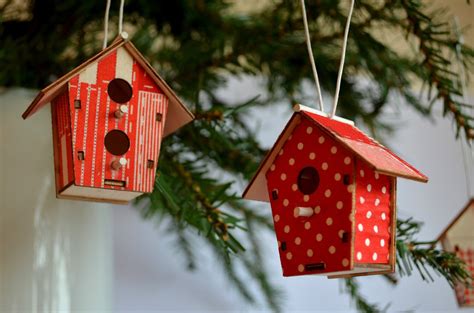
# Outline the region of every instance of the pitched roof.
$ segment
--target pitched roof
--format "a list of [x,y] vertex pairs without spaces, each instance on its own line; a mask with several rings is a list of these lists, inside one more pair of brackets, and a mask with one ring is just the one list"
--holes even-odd
[[442,239],[449,231],[461,218],[471,207],[474,207],[474,198],[471,198],[465,206],[458,214],[448,225],[438,237],[436,241],[438,241]]
[[168,115],[171,117],[166,120],[164,132],[164,137],[180,128],[191,121],[195,118],[174,92],[153,68],[150,64],[131,42],[125,38],[119,36],[112,44],[66,74],[48,86],[41,90],[22,116],[25,120],[54,99],[64,88],[70,79],[87,68],[91,64],[100,60],[120,47],[125,48],[139,64],[143,67],[146,72],[160,88],[169,99]]
[[351,122],[337,117],[329,118],[326,114],[297,104],[294,108],[295,112],[274,145],[260,165],[256,173],[244,192],[243,197],[249,199],[264,201],[269,201],[268,193],[266,189],[266,180],[265,175],[280,150],[289,136],[302,118],[306,118],[312,122],[323,132],[345,147],[357,157],[368,164],[376,171],[385,175],[401,177],[423,182],[427,182],[428,178],[408,163],[399,157],[391,151],[368,136],[361,131]]

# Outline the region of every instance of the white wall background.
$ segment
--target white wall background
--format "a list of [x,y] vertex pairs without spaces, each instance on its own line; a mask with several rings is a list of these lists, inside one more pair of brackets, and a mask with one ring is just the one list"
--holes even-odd
[[[115,285],[114,310],[119,311],[247,311],[262,309],[262,307],[252,307],[245,303],[230,286],[207,249],[203,246],[199,269],[195,272],[187,272],[182,258],[175,248],[171,237],[166,231],[166,225],[156,225],[152,222],[142,220],[133,208],[121,206],[113,210]],[[431,182],[423,184],[400,179],[398,193],[399,215],[403,217],[411,216],[425,223],[419,239],[424,240],[433,240],[467,202],[460,144],[454,140],[451,122],[447,119],[437,118],[432,122],[422,118],[412,111],[403,109],[399,113],[389,113],[387,117],[398,124],[399,128],[395,136],[386,140],[395,151],[429,176]],[[377,302],[383,307],[390,304],[389,311],[444,312],[458,312],[457,306],[453,292],[445,281],[438,277],[434,283],[425,283],[415,272],[411,277],[403,278],[396,287],[389,286],[382,277],[366,277],[357,279],[362,285],[362,292],[373,302]],[[276,238],[268,234],[261,237],[265,244],[265,255],[268,269],[275,283],[285,290],[284,311],[355,311],[348,296],[342,292],[338,280],[329,280],[323,277],[308,276],[287,278],[282,278],[277,252]],[[249,115],[258,119],[261,123],[258,138],[267,147],[271,146],[291,115],[291,110],[282,105],[278,108],[272,108]],[[220,96],[238,101],[250,98],[259,92],[259,82],[252,78],[239,81],[233,79]],[[260,209],[269,210],[269,205],[261,205]],[[474,312],[474,309],[463,309],[462,312]]]
[[45,108],[26,121],[22,120],[21,115],[35,96],[36,92],[19,89],[12,89],[0,95],[0,312],[46,312],[95,311],[109,310],[112,306],[112,263],[111,205],[55,199],[50,107]]

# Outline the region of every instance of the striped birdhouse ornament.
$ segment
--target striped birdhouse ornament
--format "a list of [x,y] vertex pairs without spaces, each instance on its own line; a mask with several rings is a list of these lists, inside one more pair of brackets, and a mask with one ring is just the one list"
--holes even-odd
[[316,274],[325,275],[331,278],[388,273],[393,272],[395,265],[396,200],[396,178],[401,177],[426,182],[428,178],[389,150],[367,136],[349,121],[336,117],[330,118],[323,113],[297,104],[294,113],[243,194],[246,199],[270,202],[283,272],[284,276]]
[[115,203],[126,203],[144,193],[150,193],[153,189],[162,139],[193,120],[193,116],[172,90],[145,59],[130,41],[119,36],[111,45],[42,90],[23,114],[25,120],[47,104],[51,103],[56,191],[57,198],[88,200]]
[[[471,198],[465,206],[441,234],[437,239],[441,243],[444,250],[455,254],[466,263],[466,268],[472,277],[474,277],[474,198]],[[471,280],[470,287],[458,282],[455,285],[455,290],[457,302],[460,307],[474,307],[474,280]]]

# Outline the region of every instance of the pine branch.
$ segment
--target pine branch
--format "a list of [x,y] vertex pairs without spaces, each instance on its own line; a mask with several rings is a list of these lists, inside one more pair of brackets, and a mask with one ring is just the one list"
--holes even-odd
[[[201,234],[200,238],[206,242],[215,253],[224,272],[229,280],[239,292],[243,298],[252,303],[256,301],[247,282],[238,274],[237,267],[242,267],[248,275],[254,279],[265,298],[265,302],[275,311],[280,311],[280,303],[281,293],[271,283],[262,265],[262,260],[259,253],[261,249],[258,242],[251,238],[255,235],[253,227],[262,227],[271,228],[271,220],[267,217],[261,216],[244,206],[231,190],[231,184],[226,183],[220,184],[214,179],[207,176],[207,171],[202,169],[202,164],[198,161],[188,161],[179,159],[171,152],[165,150],[160,160],[160,168],[155,186],[158,191],[139,199],[137,205],[145,218],[171,218],[170,232],[175,234],[177,238],[177,246],[185,255],[189,269],[195,269],[197,264],[193,245],[188,240],[188,235],[196,232]],[[249,231],[247,238],[253,253],[246,253],[241,239],[237,239],[235,231]],[[232,213],[228,210],[233,207]]]
[[453,70],[453,64],[443,54],[444,50],[448,50],[455,51],[457,45],[461,45],[463,51],[463,55],[470,56],[474,55],[474,50],[451,38],[453,35],[448,23],[438,22],[439,16],[435,14],[427,15],[422,12],[424,8],[420,0],[400,0],[401,7],[405,10],[408,23],[404,25],[405,29],[409,34],[413,34],[419,40],[419,50],[425,58],[420,64],[424,70],[424,80],[429,86],[430,90],[436,88],[436,93],[431,99],[437,99],[442,101],[444,106],[444,114],[450,111],[457,125],[457,134],[463,128],[467,139],[474,140],[474,117],[469,115],[463,110],[463,103],[455,99],[462,95],[462,90],[460,86],[455,83],[460,75]]
[[464,261],[458,258],[455,254],[434,248],[436,242],[421,242],[415,240],[415,235],[420,231],[421,223],[413,221],[412,219],[404,220],[399,219],[397,223],[397,268],[400,276],[411,275],[415,267],[423,280],[430,282],[435,281],[431,273],[433,272],[447,280],[447,281],[453,289],[456,283],[465,284],[469,284],[471,279],[469,271]]
[[269,283],[270,280],[264,268],[264,259],[261,254],[260,244],[257,240],[258,236],[254,228],[255,218],[250,214],[246,214],[245,217],[248,228],[247,236],[252,248],[252,260],[248,260],[249,255],[243,260],[248,269],[252,272],[254,277],[257,277],[261,289],[270,308],[275,312],[281,312],[282,300],[283,296],[282,292]]

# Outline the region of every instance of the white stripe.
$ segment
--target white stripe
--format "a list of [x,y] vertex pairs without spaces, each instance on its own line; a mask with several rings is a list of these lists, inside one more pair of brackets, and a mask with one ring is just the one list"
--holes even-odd
[[116,75],[114,75],[118,78],[121,78],[125,80],[129,83],[131,84],[132,82],[133,68],[133,59],[130,55],[125,48],[121,47],[117,49],[116,58]]
[[133,177],[134,179],[133,186],[134,190],[137,190],[137,165],[138,147],[139,137],[138,139],[139,134],[139,130],[140,116],[139,116],[141,101],[141,91],[139,91],[138,96],[137,106],[136,123],[137,123],[135,133],[135,141],[134,162],[134,173]]
[[[86,145],[87,141],[88,121],[90,102],[90,95],[91,91],[90,84],[87,89],[88,90],[87,94],[86,105],[86,110],[84,122],[84,130],[83,147],[83,151],[86,158],[88,157],[87,154],[87,150]],[[81,170],[80,185],[84,185],[84,179],[85,161],[84,161],[82,162],[81,163]]]
[[98,62],[94,62],[84,69],[79,75],[79,83],[84,82],[82,83],[92,84],[97,84],[97,80]]
[[[104,146],[103,150],[102,159],[102,171],[101,184],[101,188],[104,188],[105,175],[106,167],[106,150]],[[103,136],[105,139],[105,134],[107,134],[108,130],[109,115],[110,109],[110,99],[109,97],[105,97],[107,98],[106,107],[106,112],[105,117],[106,115],[105,122],[105,126]]]
[[94,124],[93,143],[92,161],[91,178],[91,186],[95,186],[95,168],[96,160],[97,140],[98,123],[99,117],[101,92],[101,88],[99,86],[98,90],[96,106],[96,111]]
[[[150,119],[151,141],[151,145],[150,160],[154,161],[155,157],[156,139],[155,133],[156,129],[156,125],[157,103],[157,96],[154,92],[153,96],[152,107],[152,112],[150,115]],[[152,191],[153,185],[152,187],[154,175],[153,174],[153,169],[151,169],[147,167],[147,170],[149,174],[148,183],[148,190]]]
[[[128,128],[129,113],[130,115],[129,111],[126,115],[125,113],[125,120],[124,131],[127,135],[129,139],[130,138]],[[126,166],[122,167],[122,181],[125,181],[125,167]],[[128,156],[124,156],[127,160],[127,169],[128,167],[130,162],[129,158],[126,157]],[[126,187],[126,189],[130,189],[128,188],[130,187],[127,182]],[[130,108],[130,103],[129,106]]]
[[141,181],[142,185],[142,190],[145,190],[146,186],[146,170],[145,161],[147,157],[149,143],[148,142],[148,119],[149,101],[150,97],[149,93],[146,93],[145,110],[144,122],[143,133],[143,152],[141,160],[142,161],[142,165],[141,169],[142,173],[142,177]]

